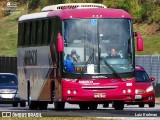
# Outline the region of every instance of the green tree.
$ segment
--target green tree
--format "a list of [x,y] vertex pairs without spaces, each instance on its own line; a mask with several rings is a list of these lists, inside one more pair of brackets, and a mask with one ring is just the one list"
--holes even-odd
[[41,3],[40,1],[41,8],[42,8],[48,5],[61,4],[65,3],[64,0],[41,0]]
[[29,9],[33,9],[37,8],[40,4],[40,0],[30,0],[26,1],[28,2],[28,7]]

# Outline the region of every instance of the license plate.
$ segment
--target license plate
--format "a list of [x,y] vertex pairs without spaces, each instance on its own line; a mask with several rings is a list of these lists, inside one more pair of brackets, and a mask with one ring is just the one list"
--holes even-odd
[[106,93],[94,93],[94,98],[106,98]]
[[142,95],[135,95],[135,99],[142,99]]

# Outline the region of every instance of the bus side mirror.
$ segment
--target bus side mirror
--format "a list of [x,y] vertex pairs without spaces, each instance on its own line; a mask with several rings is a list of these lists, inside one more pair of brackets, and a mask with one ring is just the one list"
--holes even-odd
[[135,32],[135,35],[137,39],[136,43],[137,41],[137,50],[139,51],[143,51],[143,40],[141,35],[137,32]]
[[58,52],[64,52],[64,43],[62,35],[59,33],[58,32],[57,44],[58,48]]

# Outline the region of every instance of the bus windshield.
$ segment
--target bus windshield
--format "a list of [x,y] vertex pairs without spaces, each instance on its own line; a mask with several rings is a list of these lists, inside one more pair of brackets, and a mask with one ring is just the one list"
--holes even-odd
[[[115,72],[120,73],[132,72],[133,70],[133,55],[134,51],[133,50],[133,44],[134,46],[133,38],[133,34],[131,20],[129,19],[70,19],[68,20],[64,20],[63,24],[64,30],[63,34],[64,38],[65,47],[64,50],[64,71],[67,73],[74,73],[74,74],[83,72],[87,74],[92,74],[96,73],[105,74],[113,74],[113,70],[110,69],[111,66],[113,68]],[[112,49],[116,54],[115,58],[112,55]]]

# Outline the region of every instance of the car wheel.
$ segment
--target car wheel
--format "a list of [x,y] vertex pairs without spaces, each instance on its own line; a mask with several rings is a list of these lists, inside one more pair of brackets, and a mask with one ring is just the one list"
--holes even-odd
[[26,102],[20,102],[20,107],[26,107]]
[[141,108],[144,108],[144,104],[142,103],[143,104],[139,104],[140,109]]
[[155,102],[151,102],[153,103],[149,103],[149,107],[155,107]]
[[13,103],[12,106],[14,107],[18,107],[18,103]]

